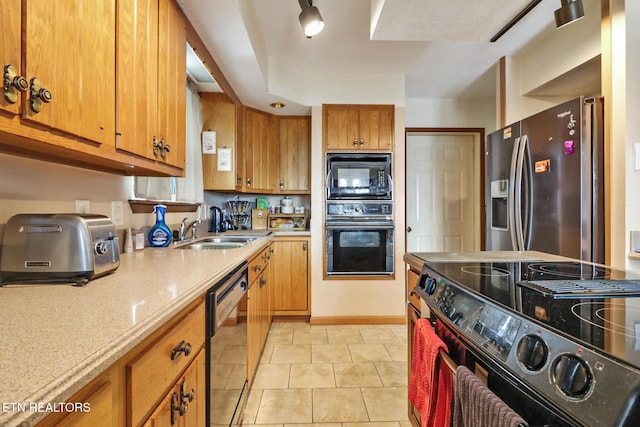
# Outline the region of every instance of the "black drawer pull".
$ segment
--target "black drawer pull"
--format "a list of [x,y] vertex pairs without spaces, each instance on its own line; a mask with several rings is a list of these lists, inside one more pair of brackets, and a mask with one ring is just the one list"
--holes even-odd
[[191,353],[192,349],[192,347],[190,343],[186,342],[183,339],[172,351],[171,356],[171,360],[175,360],[182,352],[186,356],[187,356]]

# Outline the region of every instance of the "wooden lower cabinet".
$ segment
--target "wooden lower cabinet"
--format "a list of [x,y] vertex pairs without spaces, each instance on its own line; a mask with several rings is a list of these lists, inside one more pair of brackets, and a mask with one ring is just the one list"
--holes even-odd
[[[250,386],[252,382],[263,350],[272,320],[271,297],[272,287],[270,258],[271,256],[271,244],[249,264],[250,272],[250,281],[247,296],[247,376]],[[251,276],[252,266],[260,266],[259,273],[257,276]],[[251,277],[256,277],[252,280],[251,281]]]
[[94,392],[87,397],[77,401],[76,400],[67,402],[76,405],[82,404],[83,411],[74,412],[67,415],[55,424],[57,427],[82,427],[90,425],[94,427],[113,427],[113,422],[114,418],[112,409],[113,403],[112,398],[113,388],[111,383],[107,381]]
[[205,393],[206,382],[205,373],[205,352],[203,348],[192,363],[174,386],[166,395],[160,404],[145,423],[144,427],[166,427],[170,426],[185,427],[199,427],[205,425],[206,408]]
[[[77,393],[64,401],[80,405],[90,411],[77,410],[71,413],[53,413],[38,423],[38,427],[64,426],[69,427],[95,426],[100,427],[180,426],[189,427],[204,426],[206,413],[205,330],[205,307],[204,295],[155,331],[141,343],[116,362]],[[188,408],[182,416],[174,410],[178,424],[171,424],[171,399],[175,392],[179,400],[174,401],[174,408],[185,402]],[[172,357],[174,350],[184,348],[187,343],[191,350],[180,351]]]
[[166,389],[171,386],[192,362],[196,357],[200,349],[204,348],[205,332],[205,311],[203,302],[196,308],[188,313],[163,335],[138,354],[140,355],[126,365],[127,390],[127,407],[128,421],[133,425],[140,425],[155,405]]
[[273,316],[310,316],[310,236],[285,236],[277,237],[272,244],[273,254],[270,261],[272,272],[272,288],[271,297]]

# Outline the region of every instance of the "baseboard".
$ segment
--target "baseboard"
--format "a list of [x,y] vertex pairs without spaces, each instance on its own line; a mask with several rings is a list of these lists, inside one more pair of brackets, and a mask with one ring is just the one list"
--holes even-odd
[[364,325],[369,324],[406,324],[406,316],[402,315],[403,316],[320,316],[312,316],[309,321],[311,325],[339,325],[362,324]]
[[309,322],[310,316],[308,315],[301,315],[297,316],[285,315],[287,316],[273,314],[272,319],[273,323],[280,322]]

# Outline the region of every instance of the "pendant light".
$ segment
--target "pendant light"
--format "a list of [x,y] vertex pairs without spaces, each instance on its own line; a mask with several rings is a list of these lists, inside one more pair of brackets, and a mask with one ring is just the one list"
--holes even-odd
[[584,16],[584,11],[583,7],[582,0],[561,0],[561,8],[554,12],[555,16],[556,23],[557,29],[576,20]]
[[324,29],[324,22],[317,7],[312,5],[312,0],[298,0],[302,11],[299,16],[299,20],[304,31],[306,37],[309,38],[318,34]]

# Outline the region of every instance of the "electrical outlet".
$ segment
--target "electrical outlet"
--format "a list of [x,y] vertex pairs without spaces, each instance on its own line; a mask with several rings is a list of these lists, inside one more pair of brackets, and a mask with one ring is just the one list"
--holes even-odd
[[123,202],[121,201],[112,201],[111,204],[111,217],[112,221],[115,226],[120,226],[124,224],[123,213]]
[[76,213],[85,214],[91,213],[90,212],[90,201],[85,199],[76,199],[75,201],[75,205]]

